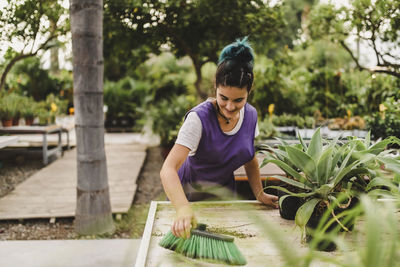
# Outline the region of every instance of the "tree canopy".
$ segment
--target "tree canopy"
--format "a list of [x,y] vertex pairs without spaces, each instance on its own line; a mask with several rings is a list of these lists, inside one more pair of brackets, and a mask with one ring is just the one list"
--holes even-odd
[[[68,10],[61,5],[58,0],[54,0],[38,1],[34,0],[16,1],[9,0],[7,6],[0,10],[0,40],[1,48],[5,42],[8,45],[12,42],[24,44],[21,50],[8,46],[5,53],[0,85],[0,91],[4,86],[7,75],[16,62],[25,58],[37,55],[41,51],[43,51],[58,45],[57,38],[65,34],[69,29],[69,25],[67,21],[62,18],[68,14]],[[49,30],[50,22],[57,26]]]
[[[362,70],[379,73],[385,73],[396,77],[400,77],[400,8],[400,2],[397,0],[378,0],[374,1],[368,0],[352,0],[350,6],[335,7],[333,4],[321,4],[314,7],[310,21],[310,30],[312,38],[318,38],[322,36],[329,36],[332,40],[341,44],[351,56],[357,67]],[[372,67],[364,65],[360,59],[360,55],[349,46],[348,42],[349,38],[358,42],[362,42],[371,48],[376,59],[376,66]]]
[[[110,58],[112,63],[118,58],[120,62],[124,60],[119,57],[136,57],[139,61],[145,57],[145,53],[150,51],[154,53],[160,52],[163,48],[171,51],[178,57],[187,56],[191,58],[197,77],[195,84],[198,95],[203,98],[208,94],[201,86],[202,79],[201,68],[205,63],[217,61],[219,51],[226,45],[241,37],[249,36],[256,49],[274,48],[276,39],[284,34],[285,25],[281,5],[272,5],[268,2],[260,0],[251,1],[239,0],[222,0],[218,1],[208,0],[191,1],[187,0],[172,0],[168,1],[146,0],[123,0],[113,1],[109,0],[105,2],[106,11],[105,20],[105,51],[109,51],[105,55],[106,63]],[[119,27],[123,31],[116,31]],[[140,46],[142,50],[136,49]],[[126,38],[121,38],[123,34]]]

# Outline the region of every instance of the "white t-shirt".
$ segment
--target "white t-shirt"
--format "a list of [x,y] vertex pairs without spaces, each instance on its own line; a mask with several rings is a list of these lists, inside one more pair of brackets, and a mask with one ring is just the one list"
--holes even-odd
[[[177,139],[174,143],[182,145],[190,149],[189,156],[194,156],[196,152],[201,138],[202,130],[202,124],[200,119],[196,112],[190,112],[187,116],[183,124],[178,133]],[[224,133],[228,135],[233,135],[237,133],[240,129],[243,122],[244,116],[244,106],[239,113],[239,120],[234,128],[230,131]],[[259,133],[258,124],[256,124],[255,137],[257,137]]]

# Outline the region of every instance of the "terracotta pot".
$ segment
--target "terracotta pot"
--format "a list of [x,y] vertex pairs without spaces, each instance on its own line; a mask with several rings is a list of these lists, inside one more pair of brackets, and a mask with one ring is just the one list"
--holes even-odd
[[2,119],[2,123],[3,127],[11,127],[12,125],[12,119]]
[[19,124],[19,122],[20,118],[18,117],[16,117],[12,119],[12,126],[18,126]]
[[29,126],[33,124],[34,118],[32,117],[28,117],[30,118],[25,118],[25,125]]

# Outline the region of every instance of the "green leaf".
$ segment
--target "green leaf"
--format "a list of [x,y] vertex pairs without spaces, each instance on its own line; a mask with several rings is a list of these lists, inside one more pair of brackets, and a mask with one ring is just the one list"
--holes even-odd
[[333,185],[331,184],[325,184],[323,185],[317,189],[316,188],[315,193],[319,195],[320,196],[322,197],[320,198],[327,199],[328,197],[328,193],[333,189]]
[[332,161],[331,166],[330,173],[333,173],[342,154],[342,149],[338,149],[337,151],[335,148],[334,153],[335,151]]
[[318,184],[319,186],[326,183],[331,175],[332,171],[332,165],[331,167],[332,161],[333,147],[328,147],[322,154],[317,164],[318,180]]
[[[344,168],[341,168],[346,165],[342,165],[336,176],[334,177],[333,181],[333,185],[335,186],[339,184],[345,176],[349,173],[358,165],[362,163],[361,161],[357,160],[348,166]],[[350,178],[352,177],[347,177]]]
[[284,171],[295,178],[295,179],[300,180],[304,180],[304,179],[300,174],[287,164],[280,160],[274,159],[266,159],[268,160],[264,160],[263,163],[265,165],[269,163],[273,163],[277,165],[279,167]]
[[385,165],[385,169],[389,170],[396,173],[400,173],[400,160],[398,160],[394,158],[386,157],[382,157],[378,156],[376,159],[380,162],[384,164]]
[[289,146],[289,143],[288,143],[284,140],[277,137],[274,138],[279,141],[280,141],[282,145],[287,146]]
[[309,220],[316,206],[320,201],[320,199],[314,198],[312,198],[312,199],[303,204],[298,210],[296,214],[295,221],[295,222],[299,227],[304,228]]
[[364,143],[367,148],[370,146],[371,142],[371,130],[369,130],[364,140]]
[[307,149],[307,146],[304,141],[300,134],[298,134],[299,140],[302,146],[304,151],[307,151],[308,147]]
[[366,189],[368,191],[375,187],[385,186],[386,187],[390,188],[390,189],[398,191],[398,187],[390,180],[383,178],[379,177],[375,177],[377,178],[371,179],[373,180],[369,182]]
[[[343,171],[343,170],[346,166],[348,161],[352,154],[354,150],[354,148],[352,148],[348,153],[346,156],[346,157],[341,164],[341,165],[337,173],[337,175]],[[343,150],[346,149],[346,146],[342,146],[340,150]],[[334,180],[338,179],[335,176]],[[339,152],[341,154],[342,151]],[[337,158],[333,159],[336,160],[336,159]]]
[[309,146],[307,150],[307,154],[309,155],[317,162],[322,151],[322,140],[320,132],[320,128],[318,128],[313,135]]
[[[283,176],[275,175],[274,175],[270,177],[272,177],[291,185],[301,189],[312,190],[312,189],[308,183],[309,182],[299,182],[289,178]],[[304,178],[303,179],[304,181]]]
[[367,151],[369,153],[371,153],[377,155],[382,152],[391,141],[391,140],[387,138],[385,139],[380,141],[371,146]]
[[316,165],[313,159],[306,153],[296,148],[288,146],[286,148],[289,158],[293,164],[294,165],[302,171],[306,176],[310,178],[312,182],[317,182],[317,179],[318,175]]

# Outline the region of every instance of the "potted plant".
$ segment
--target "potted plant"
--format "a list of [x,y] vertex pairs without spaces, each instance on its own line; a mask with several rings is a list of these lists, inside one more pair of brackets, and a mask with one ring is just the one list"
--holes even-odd
[[19,117],[20,117],[24,118],[25,122],[25,125],[32,125],[33,123],[35,113],[36,103],[31,97],[21,96],[19,96],[17,103],[18,108],[19,112]]
[[26,103],[25,107],[22,110],[22,116],[24,117],[25,121],[25,125],[29,126],[33,124],[34,119],[36,112],[36,102],[32,101],[34,100],[32,99],[27,98],[25,103]]
[[[311,231],[308,229],[315,227],[325,212],[329,210],[331,222],[336,222],[339,228],[348,231],[351,226],[344,224],[352,222],[340,214],[346,208],[350,207],[353,199],[357,196],[358,192],[367,191],[369,181],[365,180],[365,175],[370,175],[369,179],[375,178],[380,175],[376,170],[377,166],[376,162],[386,163],[392,169],[400,168],[400,161],[387,158],[384,149],[389,142],[398,142],[398,140],[390,139],[371,145],[369,137],[364,140],[354,138],[346,143],[338,143],[339,135],[332,141],[322,139],[320,129],[316,130],[308,147],[299,135],[300,144],[291,145],[284,142],[276,149],[269,147],[265,152],[267,156],[262,163],[261,167],[268,163],[274,163],[287,173],[288,177],[274,176],[287,184],[291,187],[269,186],[288,194],[279,198],[280,208],[284,207],[283,202],[290,196],[300,198],[302,202],[295,215],[295,222],[309,238]],[[322,244],[322,249],[327,249],[330,244]],[[342,196],[346,196],[345,201],[341,200]],[[377,185],[383,185],[379,181]],[[329,231],[336,227],[330,227]]]
[[15,98],[13,93],[7,95],[3,95],[0,99],[0,118],[2,122],[3,127],[9,127],[13,125],[13,118],[15,117],[17,110]]

